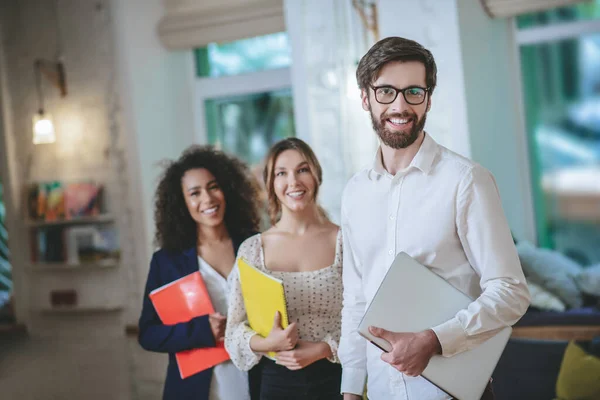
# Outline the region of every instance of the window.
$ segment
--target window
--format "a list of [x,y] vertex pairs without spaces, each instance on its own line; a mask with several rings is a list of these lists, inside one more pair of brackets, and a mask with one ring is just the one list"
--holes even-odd
[[291,63],[291,52],[286,33],[277,33],[223,44],[213,44],[194,51],[196,67],[196,124],[199,135],[198,141],[210,143],[225,151],[236,155],[251,165],[255,165],[261,162],[272,144],[283,138],[295,135],[292,93],[289,67]]
[[600,262],[600,162],[600,0],[517,18],[518,34],[520,49],[526,119],[538,239],[541,246],[554,248],[585,265]]
[[548,11],[523,15],[517,18],[517,28],[522,29],[562,24],[569,22],[579,22],[589,20],[600,19],[600,3],[597,1],[587,2],[568,7],[563,7]]
[[6,209],[3,202],[3,187],[0,181],[0,323],[8,322],[12,322],[13,315],[10,306],[10,298],[12,290],[12,281],[11,266],[9,262],[10,253],[8,247],[8,233],[5,225]]
[[196,72],[198,77],[211,77],[228,76],[280,68],[288,68],[291,63],[291,53],[287,34],[282,32],[274,34],[251,38],[223,44],[212,43],[206,47],[195,50]]

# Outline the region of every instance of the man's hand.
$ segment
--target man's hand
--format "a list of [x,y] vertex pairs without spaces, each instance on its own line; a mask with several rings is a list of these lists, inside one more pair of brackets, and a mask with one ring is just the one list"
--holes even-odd
[[435,334],[432,330],[428,330],[416,333],[399,333],[391,332],[381,328],[373,327],[369,327],[370,333],[389,342],[392,347],[392,351],[382,354],[381,359],[395,368],[399,371],[409,376],[419,376],[427,366],[432,356],[441,352],[441,346]]
[[362,396],[350,393],[344,393],[343,396],[343,400],[362,400]]
[[331,357],[331,350],[329,345],[324,342],[315,342],[300,340],[298,340],[296,346],[293,350],[278,352],[276,357],[277,363],[286,367],[291,370],[299,370],[323,358]]

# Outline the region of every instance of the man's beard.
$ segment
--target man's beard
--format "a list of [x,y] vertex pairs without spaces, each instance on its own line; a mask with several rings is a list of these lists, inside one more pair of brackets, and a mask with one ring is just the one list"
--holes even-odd
[[[419,120],[416,114],[407,112],[381,115],[379,121],[377,121],[372,111],[370,111],[372,124],[374,130],[385,145],[391,148],[397,149],[406,148],[415,142],[424,127],[426,121],[427,111]],[[386,120],[391,119],[391,118],[408,119],[412,119],[412,128],[408,131],[399,131],[401,130],[392,131],[386,128]]]

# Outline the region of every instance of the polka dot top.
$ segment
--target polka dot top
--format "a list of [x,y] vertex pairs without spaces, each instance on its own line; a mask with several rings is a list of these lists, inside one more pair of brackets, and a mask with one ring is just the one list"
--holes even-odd
[[[340,337],[342,300],[342,235],[340,230],[337,236],[334,264],[316,271],[296,272],[271,271],[266,268],[261,236],[258,234],[247,239],[239,248],[238,257],[243,257],[250,263],[265,272],[283,281],[289,322],[297,322],[299,338],[308,341],[322,341],[329,345],[333,355],[328,361],[338,363],[337,350]],[[257,333],[249,327],[243,300],[237,265],[229,276],[230,286],[227,324],[225,338],[225,346],[234,364],[242,370],[247,371],[259,362],[262,355],[252,351],[249,344],[250,338]]]

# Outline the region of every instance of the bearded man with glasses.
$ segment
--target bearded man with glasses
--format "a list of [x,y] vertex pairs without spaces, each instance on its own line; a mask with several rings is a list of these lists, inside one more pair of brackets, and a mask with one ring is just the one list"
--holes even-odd
[[[372,166],[359,172],[348,182],[342,198],[343,268],[344,300],[342,314],[342,332],[338,354],[343,366],[341,391],[345,400],[360,399],[368,375],[368,396],[370,400],[432,400],[452,399],[447,394],[420,376],[434,354],[450,357],[477,346],[497,331],[518,321],[529,305],[530,296],[493,176],[485,168],[436,143],[424,129],[436,85],[437,69],[433,55],[417,42],[399,37],[390,37],[377,42],[360,61],[356,74],[364,110],[370,112],[373,128],[381,142]],[[394,350],[385,354],[359,336],[357,328],[366,309],[394,258],[399,252],[405,252],[475,300],[450,320],[422,332],[391,332],[371,326],[371,333],[389,342]],[[410,307],[410,304],[394,304],[393,307]],[[483,398],[494,396],[487,390]]]

